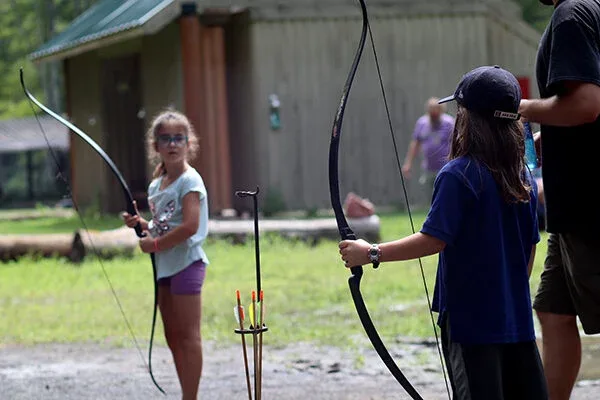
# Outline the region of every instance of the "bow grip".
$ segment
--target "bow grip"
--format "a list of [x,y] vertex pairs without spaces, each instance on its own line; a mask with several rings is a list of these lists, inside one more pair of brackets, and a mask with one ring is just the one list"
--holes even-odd
[[140,238],[145,237],[146,235],[142,230],[141,224],[139,222],[134,228],[135,231],[137,236]]
[[[127,210],[129,214],[133,216],[138,215],[139,215],[134,205],[134,201],[133,200],[129,202],[128,203]],[[146,236],[142,229],[141,223],[138,223],[134,228],[135,232],[139,239]]]
[[[354,232],[348,227],[349,228],[344,229],[342,233],[342,235],[344,238],[344,240],[357,240],[357,238]],[[376,269],[379,267],[380,263],[379,261],[373,261],[372,264],[373,268]]]

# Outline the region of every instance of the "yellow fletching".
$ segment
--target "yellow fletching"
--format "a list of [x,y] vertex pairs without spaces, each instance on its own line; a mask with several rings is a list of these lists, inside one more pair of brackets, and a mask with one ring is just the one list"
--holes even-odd
[[[256,306],[254,307],[252,306],[252,302],[248,307],[249,321],[252,326],[256,326],[254,311],[255,307],[257,310],[257,317],[260,318],[260,307],[261,302],[256,302]],[[260,319],[259,320],[258,322],[260,322]],[[263,318],[264,320],[264,315]]]

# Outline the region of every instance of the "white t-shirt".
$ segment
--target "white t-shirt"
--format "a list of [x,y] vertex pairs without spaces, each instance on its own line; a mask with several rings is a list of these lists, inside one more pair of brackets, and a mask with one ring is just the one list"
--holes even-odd
[[179,272],[194,262],[201,260],[208,266],[209,261],[202,247],[208,233],[208,201],[206,188],[200,175],[194,168],[190,167],[167,187],[162,190],[160,188],[163,176],[154,179],[150,184],[148,190],[148,199],[150,210],[152,214],[152,219],[148,224],[148,229],[153,237],[160,237],[183,223],[182,202],[184,196],[190,192],[198,192],[200,197],[199,227],[197,232],[185,241],[174,247],[156,253],[155,257],[157,273],[157,279],[171,276]]

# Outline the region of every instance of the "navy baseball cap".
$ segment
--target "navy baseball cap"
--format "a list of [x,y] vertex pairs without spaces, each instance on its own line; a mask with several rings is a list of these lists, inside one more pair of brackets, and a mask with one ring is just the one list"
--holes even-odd
[[464,75],[460,81],[454,94],[438,101],[439,104],[454,100],[460,105],[468,109],[486,115],[491,115],[495,117],[514,120],[518,120],[520,117],[518,110],[521,99],[521,91],[519,83],[512,73],[497,66],[481,66],[470,71]]

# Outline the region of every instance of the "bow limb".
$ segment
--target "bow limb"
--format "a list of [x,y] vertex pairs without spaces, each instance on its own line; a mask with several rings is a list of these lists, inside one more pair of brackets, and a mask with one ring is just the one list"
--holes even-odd
[[[124,178],[112,160],[106,153],[94,140],[73,124],[62,117],[44,105],[31,94],[27,88],[24,81],[23,70],[20,68],[20,81],[23,90],[28,99],[46,113],[68,128],[94,149],[109,167],[111,171],[117,179],[123,191],[126,201],[127,212],[132,215],[136,215],[137,212],[133,204],[133,197],[129,188]],[[165,394],[164,390],[157,383],[153,375],[151,363],[152,347],[157,315],[158,291],[158,286],[156,281],[157,275],[155,263],[155,256],[153,252],[150,255],[152,264],[154,280],[154,307],[149,347],[148,362],[148,370],[151,378],[158,390]],[[116,299],[127,324],[131,334],[139,351],[139,345],[138,345],[130,325],[126,317],[116,294],[113,289],[113,294]],[[141,238],[145,236],[139,223],[134,228],[137,236]],[[45,136],[44,131],[40,123],[40,127]],[[105,277],[108,278],[106,271],[104,271]],[[34,113],[37,121],[37,114]]]
[[[332,130],[329,153],[329,182],[331,203],[334,211],[339,233],[342,240],[356,240],[356,236],[348,224],[343,212],[340,195],[339,184],[338,164],[339,144],[342,132],[342,123],[348,97],[363,51],[369,26],[366,5],[364,0],[359,0],[363,16],[362,31],[357,51],[343,90],[338,110],[335,117]],[[422,400],[421,396],[405,376],[392,358],[379,335],[372,321],[360,290],[360,283],[363,272],[362,266],[351,267],[351,275],[348,281],[353,301],[361,322],[367,335],[376,351],[388,369],[413,400]],[[374,264],[375,269],[379,265]]]

